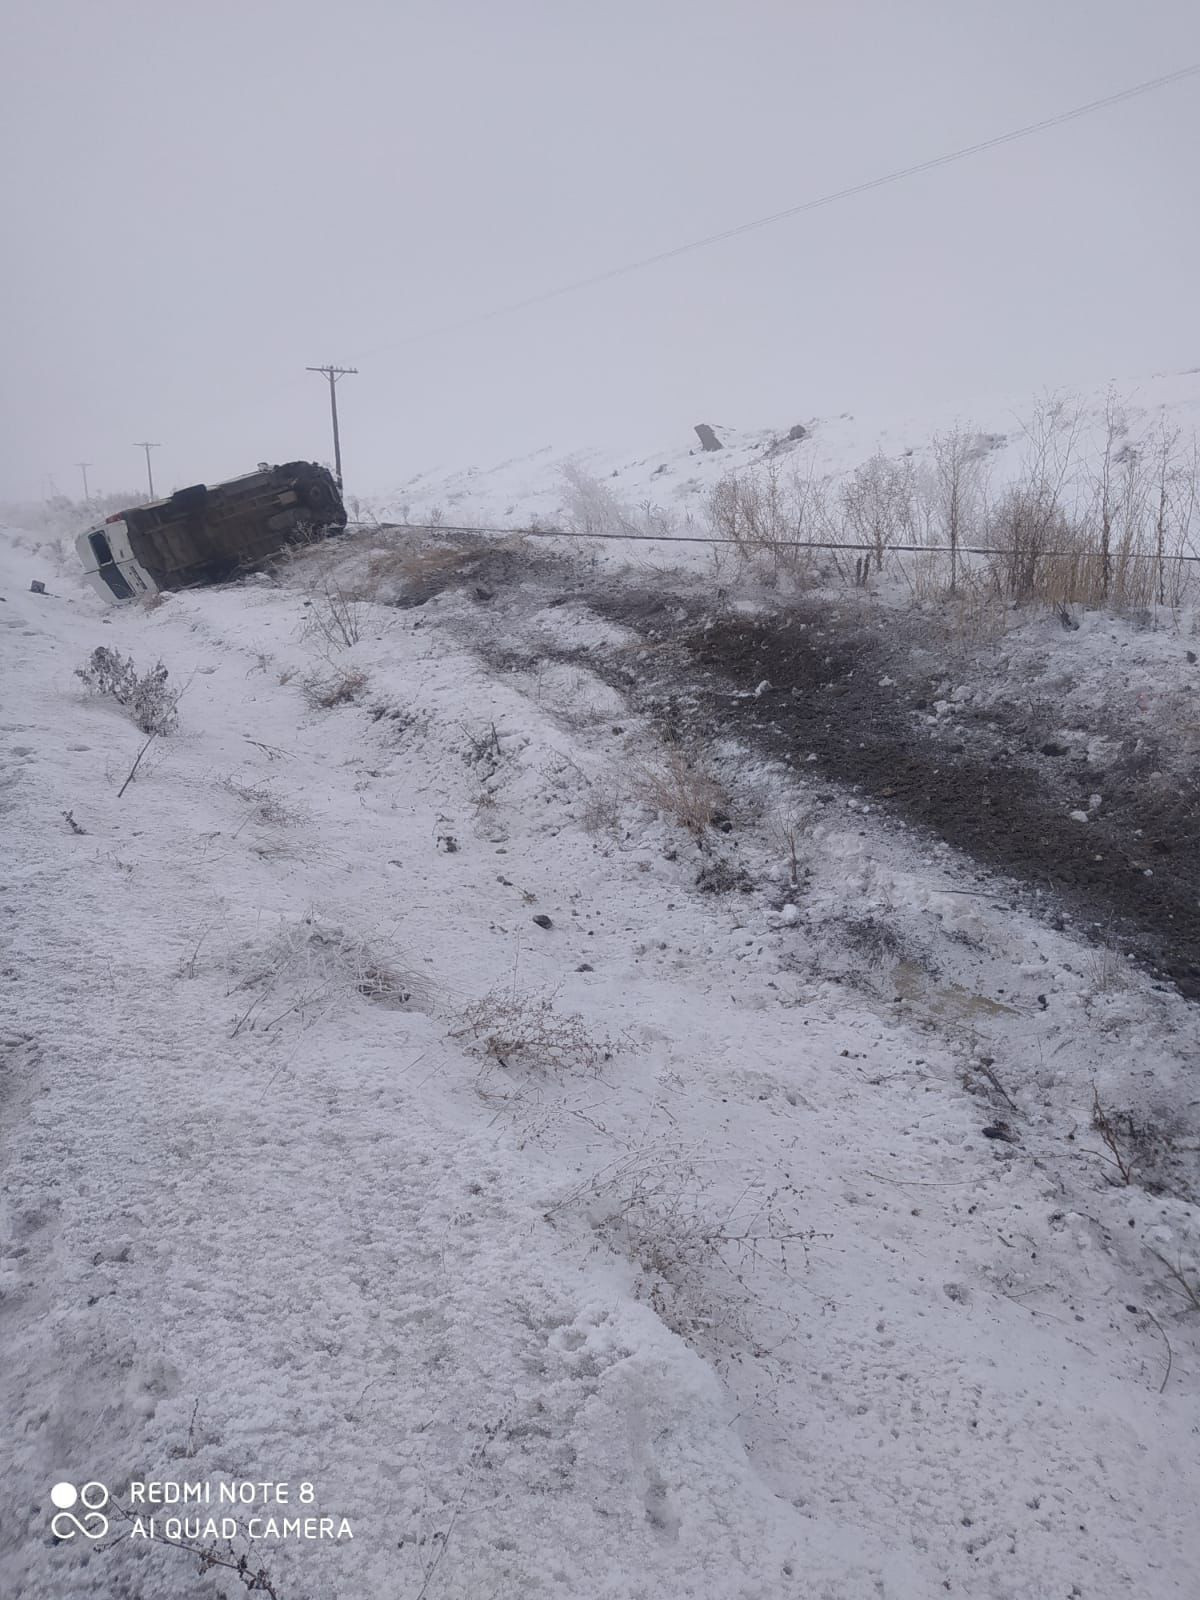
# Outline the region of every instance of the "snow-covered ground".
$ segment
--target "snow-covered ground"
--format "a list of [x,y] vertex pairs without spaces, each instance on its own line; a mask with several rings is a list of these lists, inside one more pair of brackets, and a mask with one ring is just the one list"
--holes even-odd
[[[193,1542],[264,1571],[278,1600],[561,1596],[563,1600],[875,1600],[1190,1597],[1200,1591],[1195,1503],[1200,1217],[1185,1180],[1157,1193],[1125,1182],[1092,1120],[1094,1102],[1195,1119],[1196,1010],[1168,988],[1029,913],[1012,886],[863,803],[726,739],[711,751],[735,828],[697,841],[646,798],[670,756],[655,725],[587,662],[588,651],[637,652],[633,634],[515,568],[501,605],[454,587],[411,609],[329,602],[329,574],[395,556],[398,535],[367,533],[298,561],[278,579],[174,596],[155,608],[107,608],[82,588],[59,546],[10,529],[0,540],[3,1018],[2,1377],[6,1449],[0,1588],[19,1597],[194,1597],[244,1593],[245,1578],[131,1530],[135,1483],[209,1484],[218,1520],[220,1484],[288,1483],[289,1504],[239,1504],[232,1543],[202,1530]],[[180,715],[120,792],[144,739],[125,711],[74,676],[98,645],[169,667]],[[1180,637],[1095,622],[1068,638],[1086,684],[1149,639],[1126,687],[1132,705],[1184,665]],[[443,484],[408,515],[523,523],[562,493],[551,466],[452,504]],[[105,1485],[109,1537],[53,1539],[52,1484]],[[312,1513],[342,1537],[276,1537],[248,1519]],[[787,819],[798,820],[801,882],[791,886]],[[1165,1159],[1117,1136],[1122,1159]],[[713,474],[730,463],[697,455],[686,470]],[[732,888],[707,893],[718,860]]]
[[[800,411],[763,426],[708,418],[724,448],[717,452],[702,451],[694,430],[684,422],[676,436],[647,451],[644,442],[602,441],[568,450],[548,445],[526,457],[482,465],[427,468],[361,503],[362,514],[420,523],[431,519],[450,525],[511,527],[579,525],[589,507],[580,504],[579,476],[602,485],[639,526],[657,519],[664,531],[684,532],[689,518],[703,524],[708,499],[721,479],[772,461],[787,475],[838,481],[876,453],[921,465],[931,462],[933,437],[959,429],[979,435],[990,483],[996,489],[1020,476],[1037,444],[1031,435],[1057,403],[1061,412],[1057,449],[1069,481],[1093,468],[1102,450],[1110,405],[1123,427],[1123,437],[1152,448],[1163,427],[1179,436],[1186,456],[1200,430],[1200,368],[1077,391],[1011,396],[983,396],[933,415],[889,416],[862,413],[827,416]],[[792,429],[804,429],[802,438],[789,440]]]

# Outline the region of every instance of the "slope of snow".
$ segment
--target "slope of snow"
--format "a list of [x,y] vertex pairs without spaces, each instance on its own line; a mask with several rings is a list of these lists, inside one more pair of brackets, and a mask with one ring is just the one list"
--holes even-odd
[[[1199,1417],[1194,1319],[1159,1257],[1195,1273],[1198,1233],[1193,1206],[1108,1182],[1105,1152],[1088,1126],[1093,1078],[1106,1094],[1143,1075],[1178,1093],[1196,1056],[1194,1009],[1139,980],[1096,986],[1085,950],[1009,908],[1003,889],[844,802],[815,830],[805,917],[789,919],[776,849],[748,827],[746,852],[774,889],[748,898],[697,893],[695,845],[624,793],[609,827],[585,826],[588,799],[659,755],[651,730],[585,668],[492,668],[469,601],[445,596],[414,612],[362,606],[359,639],[344,648],[320,630],[320,590],[260,583],[172,597],[155,610],[102,608],[43,547],[12,533],[1,547],[0,638],[9,690],[0,738],[4,830],[3,1230],[4,1590],[27,1598],[241,1593],[238,1580],[158,1541],[131,1538],[118,1511],[104,1548],[50,1539],[50,1485],[99,1480],[128,1508],[131,1481],[313,1483],[318,1513],[352,1522],[353,1539],[281,1540],[235,1535],[283,1599],[356,1596],[776,1597],[1194,1596],[1200,1577],[1191,1475]],[[167,665],[182,693],[179,731],[154,742],[119,796],[143,738],[117,706],[89,696],[73,672],[99,643]],[[891,917],[909,940],[941,939],[937,984],[847,980],[832,929],[848,913]],[[480,1051],[471,1004],[534,996],[574,1023],[554,1060]],[[521,648],[542,631],[621,641],[582,609],[554,607],[500,641]],[[986,1065],[1021,1103],[1019,1144],[982,1135],[1006,1108],[977,1089]],[[303,686],[363,673],[351,702],[317,710]],[[469,502],[494,508],[518,495],[524,467]],[[732,782],[782,782],[727,750]]]
[[[714,424],[724,449],[704,453],[689,425],[656,448],[608,442],[564,453],[549,445],[527,456],[488,466],[421,471],[392,490],[363,501],[364,510],[383,519],[501,527],[580,525],[578,497],[566,479],[572,468],[601,483],[634,518],[649,506],[683,532],[689,517],[702,526],[707,500],[720,479],[774,459],[784,472],[817,479],[842,477],[876,453],[927,462],[932,436],[960,427],[988,441],[987,466],[992,483],[998,487],[1018,476],[1031,446],[1027,430],[1037,411],[1056,396],[984,396],[971,404],[905,417],[857,414],[780,416],[769,428]],[[1102,445],[1110,393],[1127,424],[1130,438],[1152,440],[1161,424],[1179,432],[1187,451],[1200,430],[1200,368],[1058,396],[1079,429],[1072,451],[1078,464],[1092,466]],[[786,440],[789,430],[799,423],[808,436],[792,444]]]

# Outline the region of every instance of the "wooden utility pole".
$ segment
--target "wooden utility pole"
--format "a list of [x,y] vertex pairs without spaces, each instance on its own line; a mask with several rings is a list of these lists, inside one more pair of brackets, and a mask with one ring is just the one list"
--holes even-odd
[[145,452],[149,494],[149,499],[152,503],[155,497],[151,465],[150,450],[160,447],[157,442],[140,441],[135,443],[135,447],[142,448]]
[[90,499],[87,472],[91,463],[83,462],[79,462],[77,465],[81,471],[82,475],[84,498],[85,505],[90,503]]
[[343,484],[340,449],[340,442],[336,394],[336,385],[339,378],[344,375],[357,375],[358,368],[343,368],[330,365],[308,367],[306,370],[320,373],[326,377],[329,384],[332,426],[335,462],[335,477],[340,490]]

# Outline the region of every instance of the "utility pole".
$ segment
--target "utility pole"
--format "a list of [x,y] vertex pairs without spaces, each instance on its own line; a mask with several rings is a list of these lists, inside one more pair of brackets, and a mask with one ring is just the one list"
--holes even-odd
[[83,462],[79,462],[77,465],[81,471],[82,475],[84,498],[85,505],[90,503],[90,499],[87,472],[91,463]]
[[330,365],[309,367],[305,370],[321,373],[327,378],[329,384],[335,463],[335,477],[339,490],[342,486],[342,476],[338,416],[336,398],[336,385],[339,378],[344,375],[357,375],[358,368],[343,368]]
[[155,497],[150,454],[151,449],[160,447],[157,442],[139,441],[135,443],[135,447],[145,450],[149,495],[149,499],[152,503]]

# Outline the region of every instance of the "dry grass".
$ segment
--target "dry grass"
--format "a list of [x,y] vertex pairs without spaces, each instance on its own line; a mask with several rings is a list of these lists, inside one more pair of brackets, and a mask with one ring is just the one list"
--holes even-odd
[[366,673],[358,670],[348,671],[335,671],[325,675],[315,674],[305,680],[302,687],[306,701],[312,709],[327,710],[358,701],[367,687],[368,679]]
[[283,799],[270,785],[242,783],[231,776],[222,780],[221,787],[247,807],[249,819],[261,825],[278,827],[296,824],[304,819],[305,811]]
[[719,781],[702,766],[679,750],[671,750],[658,765],[642,765],[635,770],[636,790],[647,803],[701,840],[716,818],[728,814],[730,807],[729,797]]
[[266,1032],[288,1024],[308,1028],[332,1009],[358,996],[392,1009],[428,1002],[427,984],[380,952],[373,944],[313,915],[282,929],[269,941],[240,946],[227,957],[227,969],[239,979],[230,993],[238,996],[238,1009],[231,1026],[231,1038],[248,1031]]
[[616,1042],[605,1034],[592,1030],[580,1015],[557,1012],[552,996],[532,993],[514,987],[494,990],[466,1007],[454,1037],[466,1040],[467,1047],[507,1067],[514,1066],[559,1077],[581,1073],[597,1075],[616,1050]]
[[562,1212],[585,1214],[591,1228],[638,1268],[637,1294],[645,1298],[672,1331],[703,1348],[731,1344],[763,1354],[758,1324],[761,1313],[774,1311],[765,1292],[771,1281],[788,1278],[797,1248],[802,1255],[815,1233],[800,1226],[794,1211],[799,1193],[789,1181],[770,1189],[747,1189],[730,1205],[716,1199],[706,1157],[662,1139],[633,1148],[574,1189],[553,1207],[547,1220]]
[[306,603],[308,612],[305,624],[305,631],[320,638],[329,649],[348,649],[360,641],[364,609],[360,601],[349,591],[327,579]]
[[620,827],[626,794],[624,787],[615,779],[589,781],[585,792],[580,820],[583,827],[588,833],[617,832]]

